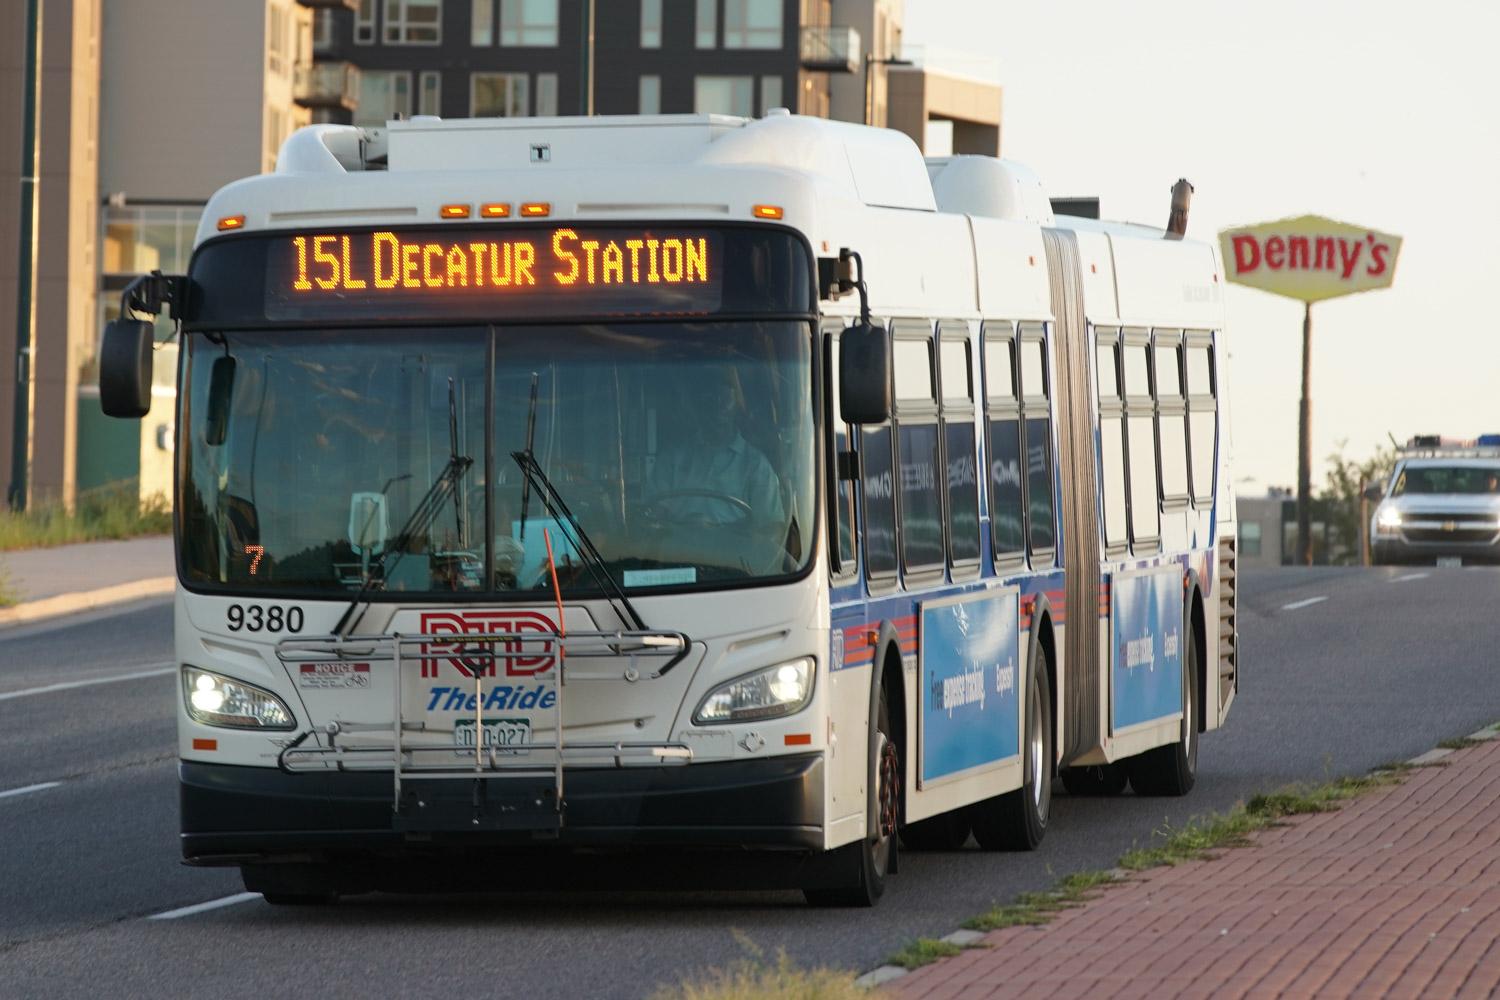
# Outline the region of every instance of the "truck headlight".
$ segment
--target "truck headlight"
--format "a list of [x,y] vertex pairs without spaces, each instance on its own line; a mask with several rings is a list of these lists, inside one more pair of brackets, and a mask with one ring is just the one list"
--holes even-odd
[[740,678],[717,687],[705,697],[694,714],[693,722],[700,725],[764,720],[792,714],[805,707],[812,693],[815,664],[812,658],[806,657],[777,665]]
[[1390,530],[1398,528],[1402,522],[1401,512],[1393,507],[1382,507],[1377,514],[1377,524],[1379,528]]
[[259,730],[289,730],[295,727],[291,713],[283,701],[264,689],[208,671],[185,665],[182,670],[184,699],[189,716],[197,722],[216,727]]

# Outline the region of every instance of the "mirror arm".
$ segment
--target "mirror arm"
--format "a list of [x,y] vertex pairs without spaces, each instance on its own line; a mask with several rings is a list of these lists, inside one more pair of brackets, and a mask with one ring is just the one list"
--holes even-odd
[[[839,250],[841,275],[847,273],[851,275],[850,277],[840,277],[838,283],[840,295],[852,290],[857,290],[860,298],[860,314],[861,322],[867,324],[871,323],[868,295],[862,258],[858,252],[846,247]],[[851,261],[857,268],[857,276],[848,266]]]
[[186,275],[165,275],[158,269],[146,274],[137,276],[121,292],[120,318],[128,318],[132,312],[141,312],[155,316],[160,315],[164,306],[168,307],[170,316],[174,319],[181,319],[187,283]]

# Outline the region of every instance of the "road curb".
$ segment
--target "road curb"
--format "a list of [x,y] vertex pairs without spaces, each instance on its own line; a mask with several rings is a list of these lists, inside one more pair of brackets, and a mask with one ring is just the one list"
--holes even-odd
[[22,603],[0,611],[0,629],[44,620],[67,614],[171,594],[175,587],[175,577],[164,576],[140,580],[87,591],[74,592]]

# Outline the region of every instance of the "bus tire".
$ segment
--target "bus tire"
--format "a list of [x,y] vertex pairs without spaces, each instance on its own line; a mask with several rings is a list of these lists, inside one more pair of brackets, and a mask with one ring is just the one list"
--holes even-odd
[[1149,750],[1130,761],[1130,782],[1136,794],[1147,796],[1182,796],[1191,791],[1195,784],[1198,752],[1197,710],[1198,702],[1198,657],[1196,635],[1191,627],[1183,629],[1186,640],[1186,654],[1183,658],[1183,707],[1179,741]]
[[1065,768],[1061,770],[1059,776],[1064,787],[1070,795],[1100,797],[1120,795],[1125,789],[1130,777],[1129,771],[1122,761],[1105,764]]
[[1023,786],[1006,794],[977,803],[971,807],[973,830],[979,845],[986,850],[1035,850],[1045,837],[1050,815],[1052,764],[1054,757],[1054,740],[1051,723],[1051,699],[1048,675],[1040,656],[1034,654],[1031,661],[1034,666],[1029,672],[1025,738],[1022,748],[1023,770]]
[[893,871],[897,846],[897,820],[900,804],[900,785],[904,771],[901,751],[891,737],[892,731],[886,688],[881,684],[877,717],[878,743],[877,786],[873,791],[876,796],[877,829],[854,843],[835,849],[826,860],[829,866],[845,884],[804,888],[804,898],[813,907],[873,907],[884,893],[887,874]]

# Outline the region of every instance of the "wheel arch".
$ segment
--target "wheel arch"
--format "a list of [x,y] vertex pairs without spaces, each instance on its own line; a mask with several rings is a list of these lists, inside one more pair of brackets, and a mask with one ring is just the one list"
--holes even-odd
[[1202,584],[1196,571],[1189,570],[1186,577],[1188,620],[1192,630],[1192,640],[1197,661],[1197,730],[1201,733],[1207,731],[1207,678],[1208,660],[1206,644],[1206,622]]
[[[908,727],[904,678],[904,662],[900,649],[899,633],[889,621],[882,621],[875,644],[876,654],[872,662],[869,703],[869,741],[867,751],[867,837],[878,831],[878,768],[879,764],[878,727],[879,701],[883,688],[888,701],[892,731],[891,737],[899,749],[903,769],[909,757]],[[902,788],[901,806],[903,814],[906,789]]]
[[1058,739],[1058,715],[1060,692],[1058,681],[1058,656],[1052,609],[1044,593],[1036,597],[1032,612],[1032,647],[1041,653],[1047,674],[1049,689],[1048,707],[1053,744],[1053,758],[1050,765],[1056,773],[1061,743]]

